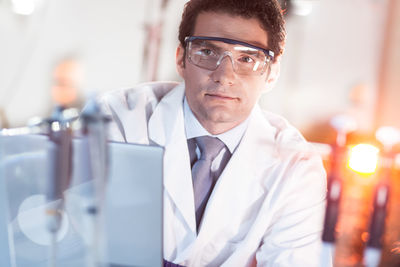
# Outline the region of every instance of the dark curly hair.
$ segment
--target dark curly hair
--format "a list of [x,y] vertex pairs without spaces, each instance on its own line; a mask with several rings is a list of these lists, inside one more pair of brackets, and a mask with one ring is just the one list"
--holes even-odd
[[268,48],[275,53],[275,59],[282,54],[286,36],[285,25],[281,8],[277,0],[190,0],[185,5],[179,29],[179,40],[182,47],[185,47],[184,38],[193,34],[194,29],[197,17],[201,12],[221,12],[240,16],[244,18],[255,18],[259,20],[261,27],[268,33]]

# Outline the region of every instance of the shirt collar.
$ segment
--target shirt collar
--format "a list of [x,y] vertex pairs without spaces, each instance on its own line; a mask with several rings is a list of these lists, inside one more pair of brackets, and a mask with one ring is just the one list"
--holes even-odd
[[217,135],[213,135],[208,132],[200,123],[195,116],[192,111],[188,104],[185,95],[183,106],[184,104],[184,118],[186,135],[187,139],[193,138],[206,135],[216,137],[220,139],[228,148],[231,153],[233,153],[238,145],[246,130],[248,125],[249,117],[239,125],[228,131]]

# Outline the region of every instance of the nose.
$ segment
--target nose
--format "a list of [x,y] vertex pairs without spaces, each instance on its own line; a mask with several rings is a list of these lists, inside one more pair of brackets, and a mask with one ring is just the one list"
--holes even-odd
[[234,70],[234,62],[231,55],[227,54],[223,54],[225,55],[222,55],[217,64],[217,69],[212,72],[211,76],[214,82],[218,82],[222,84],[226,84],[231,85],[233,84],[236,76],[236,74]]

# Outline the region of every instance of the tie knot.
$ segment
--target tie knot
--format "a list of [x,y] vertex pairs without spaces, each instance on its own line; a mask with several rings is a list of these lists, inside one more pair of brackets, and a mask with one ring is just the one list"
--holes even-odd
[[215,137],[207,136],[196,137],[196,142],[199,148],[201,153],[201,157],[199,158],[212,161],[219,153],[225,145],[222,141]]

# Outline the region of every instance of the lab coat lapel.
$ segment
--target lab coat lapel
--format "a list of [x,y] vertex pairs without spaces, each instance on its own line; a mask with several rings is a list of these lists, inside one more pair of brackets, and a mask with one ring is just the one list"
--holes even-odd
[[164,183],[165,189],[183,216],[187,224],[192,231],[196,233],[196,227],[194,209],[193,187],[191,177],[191,172],[189,155],[184,127],[184,119],[182,106],[184,94],[184,85],[180,84],[160,101],[149,120],[149,136],[150,140],[161,146],[165,147],[164,162]]
[[198,239],[198,248],[204,245],[223,227],[236,211],[236,208],[244,203],[252,203],[268,190],[268,188],[263,187],[260,179],[265,176],[265,172],[277,162],[274,141],[275,130],[267,121],[264,117],[260,108],[256,106],[251,116],[248,127],[240,143],[217,182],[206,208]]

